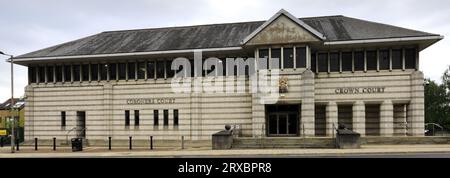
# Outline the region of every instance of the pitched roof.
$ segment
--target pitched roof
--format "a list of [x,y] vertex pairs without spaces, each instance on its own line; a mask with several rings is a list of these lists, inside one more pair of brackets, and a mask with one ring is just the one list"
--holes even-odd
[[[5,102],[1,103],[0,104],[0,110],[5,110],[10,109],[11,99],[6,100]],[[14,105],[15,107],[17,104],[21,104],[18,102],[22,102],[24,101],[19,99],[19,98],[15,98],[13,99]]]
[[[218,48],[235,47],[240,47],[243,40],[262,25],[266,21],[264,21],[203,25],[178,27],[160,28],[130,30],[116,31],[108,31],[73,41],[40,50],[15,57],[16,59],[27,58],[53,57],[87,55],[113,54],[124,53],[147,52],[178,50]],[[300,18],[300,20],[318,32],[325,36],[324,42],[356,40],[378,39],[412,37],[437,36],[440,35],[408,29],[344,16],[325,16],[321,17]]]

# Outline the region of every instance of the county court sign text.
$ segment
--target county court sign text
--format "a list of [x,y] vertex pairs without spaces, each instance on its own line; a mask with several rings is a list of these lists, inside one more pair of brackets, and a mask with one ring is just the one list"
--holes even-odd
[[135,99],[127,99],[126,102],[128,104],[135,105],[152,104],[171,104],[175,103],[175,98],[137,98]]
[[380,93],[384,93],[386,87],[365,87],[361,88],[339,88],[335,89],[335,94],[363,94]]

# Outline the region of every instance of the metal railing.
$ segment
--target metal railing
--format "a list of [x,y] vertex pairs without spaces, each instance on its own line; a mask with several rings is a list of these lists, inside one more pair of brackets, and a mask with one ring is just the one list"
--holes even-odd
[[75,130],[77,130],[78,131],[77,135],[78,138],[80,136],[78,135],[82,132],[86,131],[87,128],[84,128],[80,130],[79,131],[77,129],[80,127],[74,127],[70,129],[66,134],[66,144],[69,144],[69,139],[68,138],[71,132]]
[[426,129],[427,127],[427,126],[431,125],[432,127],[432,132],[434,137],[435,135],[434,136],[435,132],[435,127],[437,127],[441,129],[439,130],[443,133],[441,133],[443,136],[444,132],[443,134],[444,128],[442,126],[436,123],[426,123],[425,126]]

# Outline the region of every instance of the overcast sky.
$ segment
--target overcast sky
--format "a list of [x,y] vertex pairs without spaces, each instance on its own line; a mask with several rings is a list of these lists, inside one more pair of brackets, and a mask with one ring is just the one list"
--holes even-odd
[[[443,35],[447,38],[421,52],[420,66],[426,77],[440,81],[440,77],[450,62],[448,55],[450,48],[450,1],[438,0],[365,0],[335,0],[331,1],[313,0],[304,1],[300,0],[180,0],[134,0],[130,1],[94,0],[0,0],[0,50],[14,55],[19,55],[105,31],[129,29],[206,24],[262,20],[267,20],[278,11],[283,8],[295,16],[302,17],[333,15],[342,15],[414,29]],[[10,97],[10,72],[9,63],[4,62],[7,57],[0,56],[0,103]],[[17,66],[15,70],[15,97],[23,96],[27,81],[27,72],[25,67]]]

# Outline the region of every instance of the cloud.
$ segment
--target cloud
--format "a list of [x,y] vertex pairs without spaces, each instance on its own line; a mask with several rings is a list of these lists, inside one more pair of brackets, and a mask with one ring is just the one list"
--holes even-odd
[[[423,1],[415,0],[394,1],[390,0],[370,0],[366,1],[352,0],[331,1],[327,0],[304,1],[300,0],[200,0],[144,0],[122,1],[100,0],[80,0],[76,1],[64,0],[41,0],[37,1],[21,0],[8,1],[0,0],[2,25],[0,29],[0,50],[13,54],[18,55],[105,31],[114,30],[176,26],[261,20],[266,20],[283,7],[297,17],[304,17],[342,14],[347,16],[395,25],[418,30],[450,36],[450,15],[450,1],[432,0]],[[450,39],[446,39],[422,52],[420,65],[426,76],[438,81],[445,68],[450,64],[446,52],[450,47]],[[2,61],[0,61],[0,102],[9,98],[9,64]],[[27,82],[27,76],[26,67],[16,66],[16,96],[22,96]],[[6,59],[0,56],[0,60]]]

